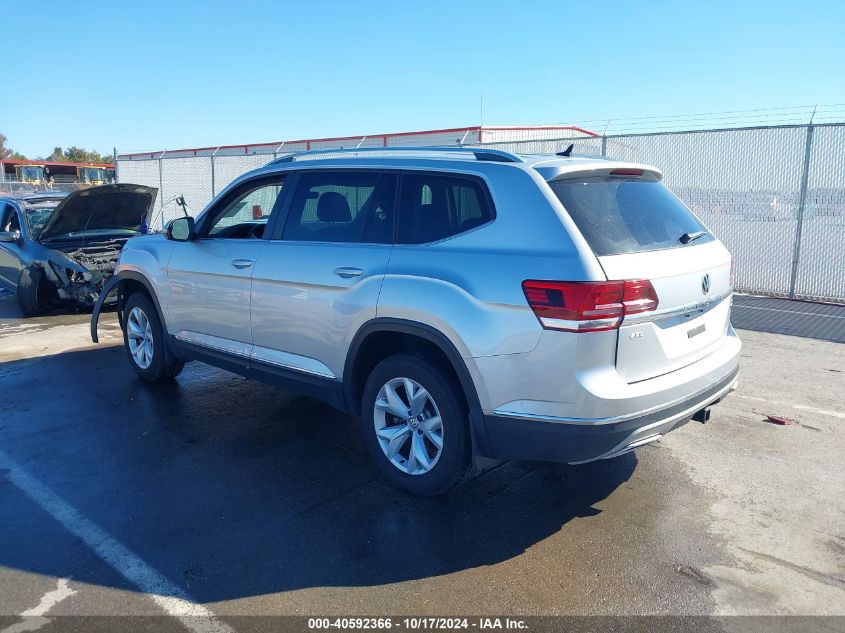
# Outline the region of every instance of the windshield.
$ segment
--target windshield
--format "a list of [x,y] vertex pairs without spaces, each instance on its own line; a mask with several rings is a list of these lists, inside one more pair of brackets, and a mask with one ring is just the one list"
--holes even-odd
[[21,181],[28,181],[39,180],[39,181],[43,179],[43,167],[28,166],[26,167],[19,167],[19,177]]
[[106,182],[107,178],[107,174],[105,169],[99,168],[88,167],[86,168],[82,168],[82,182]]
[[26,220],[30,235],[33,239],[37,240],[45,223],[57,205],[56,202],[44,205],[31,205],[26,208],[25,213]]
[[657,180],[629,177],[609,176],[566,179],[549,182],[550,186],[596,255],[604,256],[682,247],[687,244],[699,244],[714,240],[703,225],[670,190]]

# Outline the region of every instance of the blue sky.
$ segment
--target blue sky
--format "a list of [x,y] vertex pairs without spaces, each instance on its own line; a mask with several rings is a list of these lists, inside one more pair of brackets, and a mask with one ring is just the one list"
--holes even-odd
[[688,2],[442,1],[222,1],[54,2],[4,2],[0,10],[4,53],[0,83],[0,129],[11,147],[29,155],[48,154],[54,145],[77,145],[102,152],[203,146],[473,125],[479,123],[479,95],[484,95],[484,123],[494,125],[564,123],[597,119],[845,103],[845,2]]

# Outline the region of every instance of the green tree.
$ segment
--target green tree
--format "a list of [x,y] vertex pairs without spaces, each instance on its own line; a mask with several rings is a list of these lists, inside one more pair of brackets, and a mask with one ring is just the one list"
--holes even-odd
[[106,155],[102,155],[95,151],[89,151],[76,146],[72,146],[64,150],[60,147],[55,147],[52,154],[48,158],[49,161],[62,162],[90,163],[107,163],[111,162],[112,158]]
[[0,159],[7,159],[12,158],[14,153],[10,148],[6,147],[7,137],[0,132]]
[[[76,146],[72,146],[65,150],[60,146],[56,146],[51,153],[45,158],[38,157],[34,160],[49,162],[105,163],[111,163],[114,158],[108,154],[100,154],[94,150],[89,151]],[[0,134],[0,159],[25,160],[28,158],[20,153],[13,150],[6,145],[7,139],[6,135]]]

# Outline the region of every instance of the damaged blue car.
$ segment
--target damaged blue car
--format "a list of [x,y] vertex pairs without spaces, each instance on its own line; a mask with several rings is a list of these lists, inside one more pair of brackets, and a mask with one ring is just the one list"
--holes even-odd
[[148,232],[150,214],[156,199],[157,189],[133,184],[113,184],[83,189],[69,194],[60,192],[43,192],[0,197],[0,286],[16,294],[22,313],[26,316],[34,316],[69,305],[89,307],[95,303],[104,284],[113,273],[123,246],[131,237]]

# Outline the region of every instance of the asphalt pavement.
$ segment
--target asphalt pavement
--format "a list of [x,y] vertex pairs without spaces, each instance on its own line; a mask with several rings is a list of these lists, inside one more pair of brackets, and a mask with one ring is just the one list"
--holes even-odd
[[[716,408],[708,424],[691,423],[659,442],[617,459],[579,466],[508,462],[441,498],[424,499],[405,494],[382,479],[371,464],[354,420],[325,405],[194,362],[172,384],[149,386],[135,379],[122,348],[114,315],[105,315],[100,346],[89,343],[87,313],[22,319],[9,295],[0,299],[0,632],[21,624],[60,627],[63,616],[159,616],[155,630],[184,630],[185,618],[197,616],[214,630],[242,630],[241,615],[319,614],[724,615],[844,615],[845,608],[845,346],[835,342],[845,329],[845,307],[819,311],[830,317],[816,339],[806,317],[794,314],[799,329],[789,334],[740,329],[744,346],[740,389]],[[772,330],[759,322],[763,309],[805,311],[804,304],[755,301],[735,311],[735,325]],[[764,420],[772,414],[795,422],[784,427]],[[842,620],[825,621],[825,631],[842,625]]]

